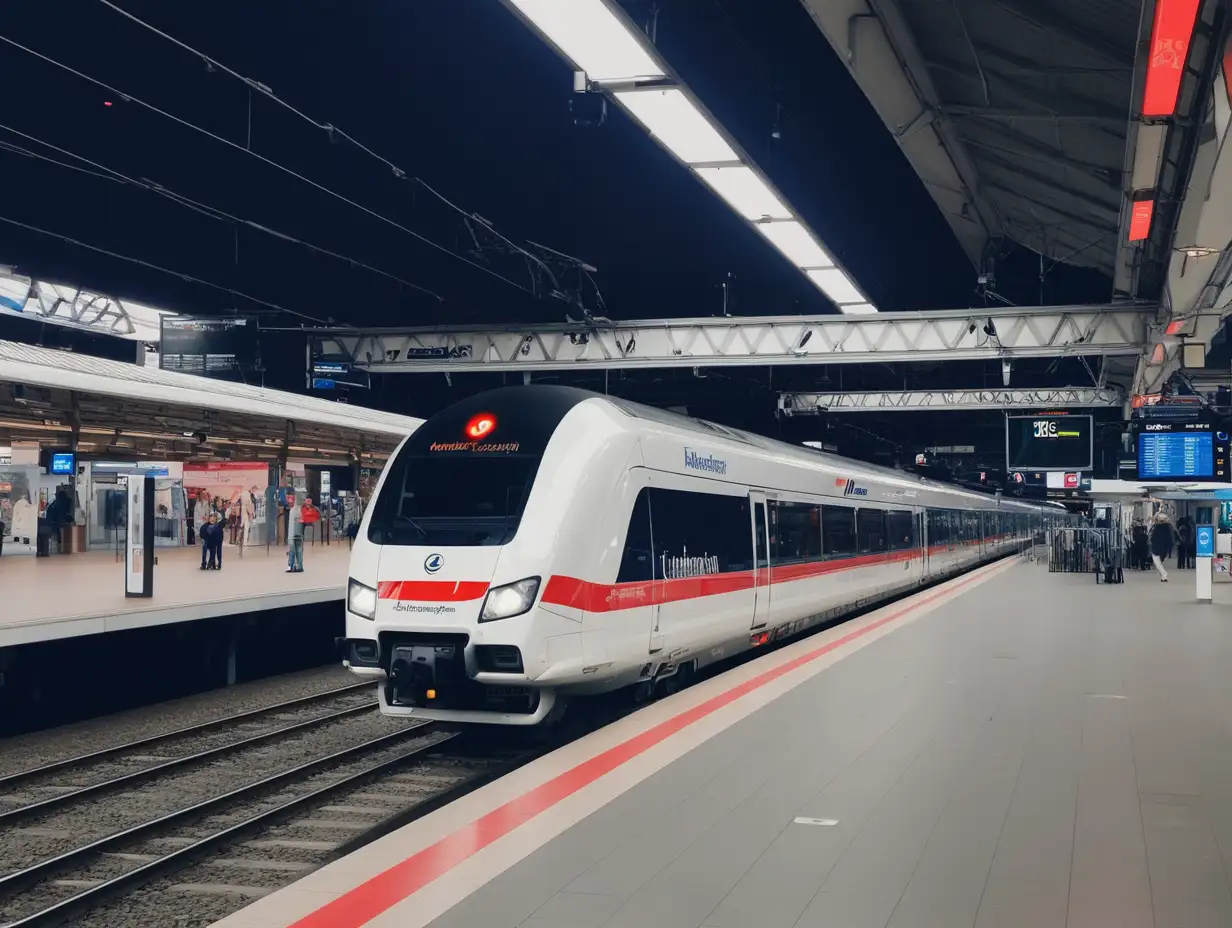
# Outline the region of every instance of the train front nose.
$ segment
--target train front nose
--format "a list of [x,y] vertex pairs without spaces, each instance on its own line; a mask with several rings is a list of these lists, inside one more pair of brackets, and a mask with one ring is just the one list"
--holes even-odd
[[497,547],[433,549],[386,547],[380,558],[376,624],[382,662],[388,675],[386,698],[391,705],[406,707],[454,708],[467,700],[471,684],[467,670],[467,648],[490,587],[501,549]]
[[387,698],[394,706],[417,707],[456,708],[462,705],[468,682],[465,665],[464,648],[457,645],[413,644],[395,644],[391,652]]

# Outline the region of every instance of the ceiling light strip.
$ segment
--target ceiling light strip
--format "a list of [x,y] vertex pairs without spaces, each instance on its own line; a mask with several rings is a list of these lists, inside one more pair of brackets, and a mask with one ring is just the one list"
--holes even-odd
[[845,313],[866,314],[878,311],[749,160],[659,58],[657,52],[608,0],[505,0],[563,57],[601,89],[606,87],[615,101],[658,142],[741,217],[753,224],[755,229]]

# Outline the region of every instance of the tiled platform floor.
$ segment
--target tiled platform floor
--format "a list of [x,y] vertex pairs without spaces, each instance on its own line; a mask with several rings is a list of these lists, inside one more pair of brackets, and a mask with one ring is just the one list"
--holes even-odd
[[[1092,578],[1048,574],[1042,566],[1023,564],[847,657],[653,775],[511,867],[431,923],[434,928],[1144,928],[1226,928],[1232,924],[1232,608],[1193,603],[1193,574],[1176,571],[1167,585],[1147,574],[1131,574],[1125,586],[1096,586]],[[799,824],[797,817],[831,820],[836,824]]]

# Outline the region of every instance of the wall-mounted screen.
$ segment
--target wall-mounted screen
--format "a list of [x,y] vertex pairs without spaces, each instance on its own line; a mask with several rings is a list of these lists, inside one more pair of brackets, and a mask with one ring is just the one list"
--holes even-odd
[[1036,415],[1032,416],[1009,416],[1006,420],[1007,471],[1091,471],[1093,466],[1093,420],[1091,415]]
[[75,455],[71,453],[53,453],[50,460],[49,473],[56,475],[73,475],[75,472]]
[[1229,434],[1204,423],[1164,422],[1147,422],[1138,434],[1137,447],[1138,479],[1144,481],[1196,480],[1227,481],[1229,477]]
[[163,315],[160,319],[159,363],[162,369],[201,376],[233,379],[256,366],[260,357],[258,320],[247,317],[200,318]]

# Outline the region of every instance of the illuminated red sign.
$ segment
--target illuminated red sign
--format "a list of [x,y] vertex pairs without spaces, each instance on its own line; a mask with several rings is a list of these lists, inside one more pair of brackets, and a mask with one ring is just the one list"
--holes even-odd
[[1144,240],[1148,237],[1153,214],[1154,200],[1148,200],[1136,201],[1132,204],[1132,208],[1128,240],[1132,242]]
[[467,423],[464,430],[467,437],[473,440],[480,440],[493,433],[496,427],[496,417],[490,413],[481,413],[472,417]]
[[1077,488],[1079,485],[1079,475],[1076,473],[1064,473],[1064,488],[1068,489],[1073,488]]
[[1173,115],[1176,106],[1182,77],[1200,0],[1156,0],[1150,46],[1151,56],[1148,62],[1142,112],[1144,117],[1160,117]]

